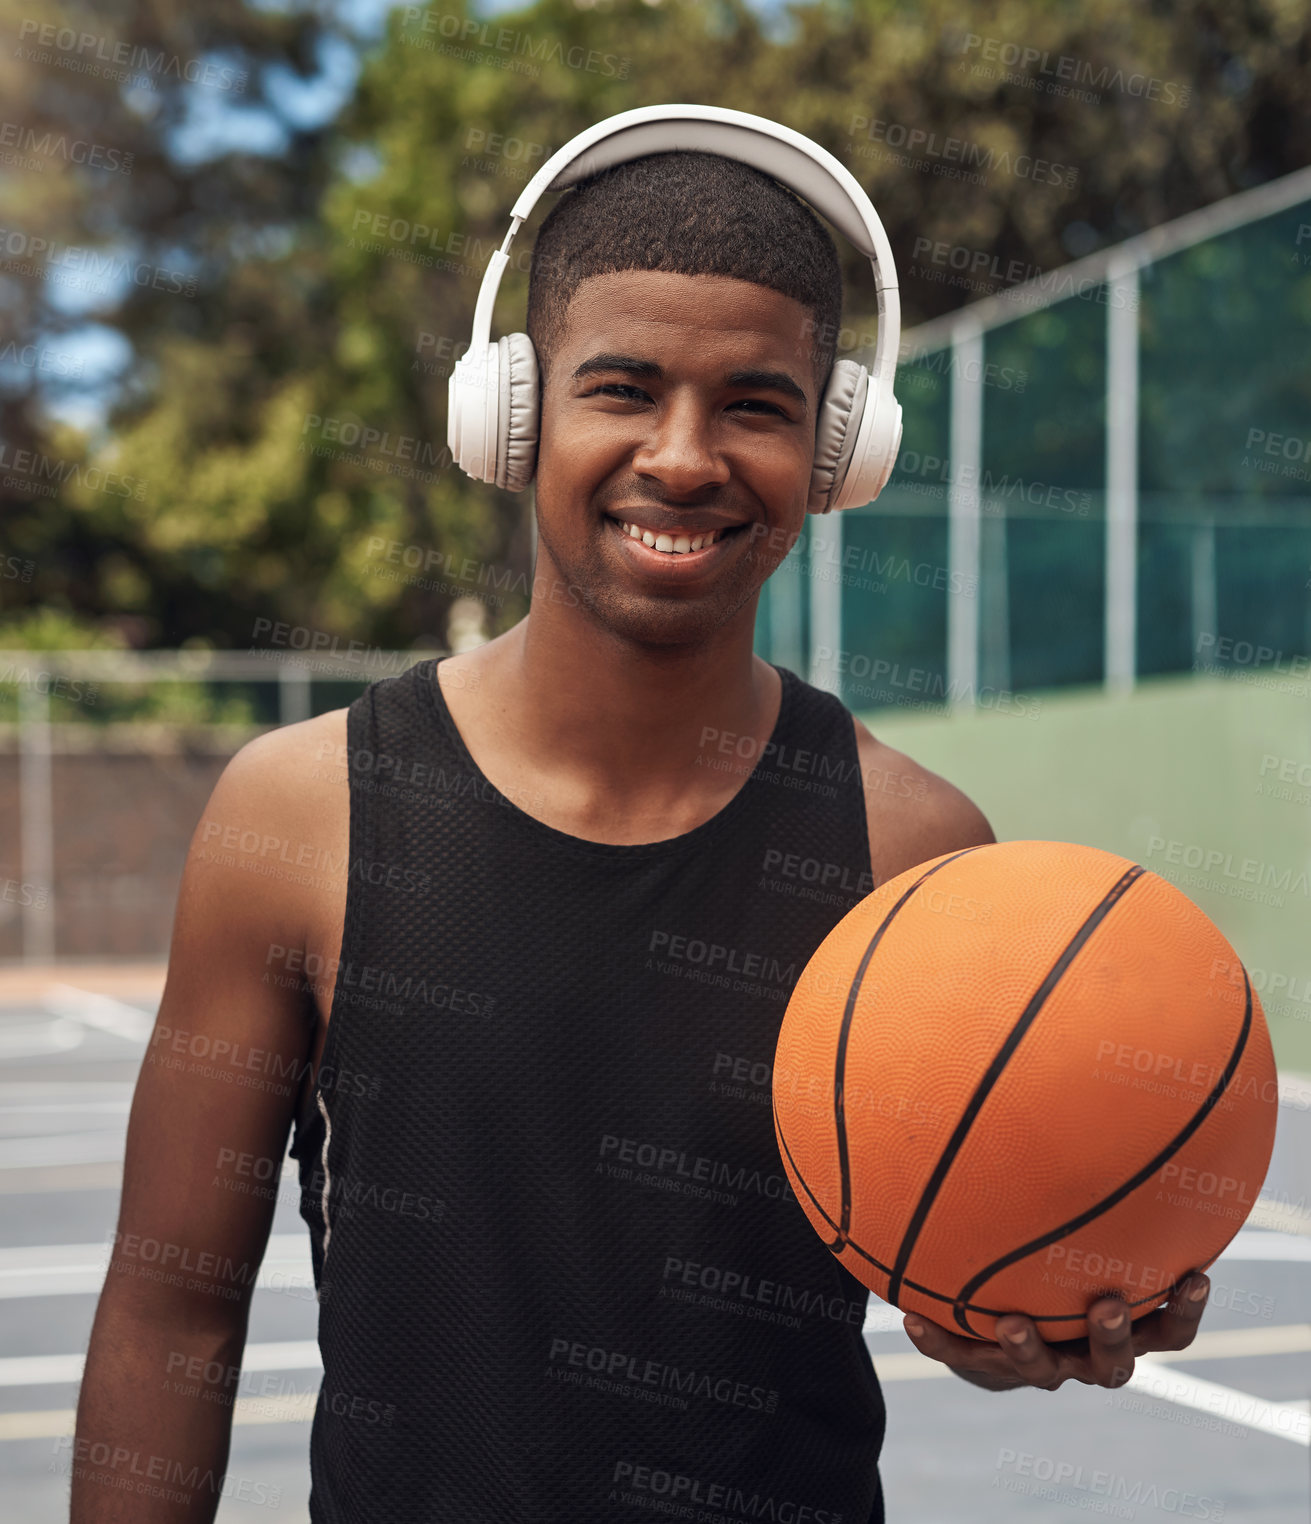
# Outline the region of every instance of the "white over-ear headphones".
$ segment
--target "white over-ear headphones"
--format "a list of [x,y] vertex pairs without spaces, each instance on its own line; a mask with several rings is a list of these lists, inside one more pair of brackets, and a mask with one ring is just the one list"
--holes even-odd
[[500,249],[492,254],[478,295],[469,346],[449,380],[448,440],[454,462],[472,477],[514,492],[527,486],[534,475],[538,442],[539,376],[533,345],[523,332],[490,341],[492,311],[513,238],[544,191],[560,191],[600,171],[643,156],[677,150],[707,151],[754,165],[805,198],[872,261],[880,320],[872,371],[849,359],[836,360],[820,404],[808,510],[817,513],[865,505],[879,495],[895,463],[902,432],[902,410],[892,391],[900,338],[899,296],[890,245],[874,206],[849,171],[828,151],[796,131],[746,112],[693,104],[669,104],[621,112],[585,130],[551,156],[529,181],[511,209],[511,226]]

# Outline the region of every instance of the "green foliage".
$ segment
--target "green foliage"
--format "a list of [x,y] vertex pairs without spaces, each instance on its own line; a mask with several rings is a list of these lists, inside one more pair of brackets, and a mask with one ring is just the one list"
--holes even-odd
[[[387,647],[441,639],[454,597],[505,589],[490,605],[494,631],[524,613],[531,499],[473,484],[445,463],[446,377],[468,331],[478,280],[529,172],[577,130],[626,107],[682,99],[760,111],[811,135],[847,163],[878,205],[899,261],[905,317],[913,323],[971,299],[925,251],[938,242],[1041,270],[1311,160],[1311,130],[1300,92],[1311,57],[1311,18],[1295,1],[985,0],[963,12],[956,0],[836,0],[791,6],[783,27],[768,29],[744,0],[545,0],[482,22],[463,0],[424,10],[395,7],[341,118],[321,131],[298,128],[273,63],[308,78],[322,38],[344,35],[325,6],[128,0],[90,6],[51,0],[38,20],[145,50],[136,85],[74,67],[61,51],[0,58],[6,116],[32,129],[35,143],[0,193],[0,226],[69,250],[130,251],[134,274],[121,289],[106,279],[94,315],[128,340],[131,356],[107,430],[80,431],[47,416],[37,366],[6,369],[0,551],[35,563],[31,581],[0,583],[2,623],[42,606],[142,646],[192,640],[249,648],[273,620]],[[232,149],[200,163],[177,158],[169,144],[200,95],[157,58],[208,62],[245,74],[245,88],[215,92],[224,109],[266,110],[281,122],[285,147],[270,156]],[[56,300],[69,263],[14,256],[0,251],[8,339],[56,350],[84,318]],[[947,139],[1065,167],[1061,184],[992,170],[978,183],[952,178]],[[1096,106],[1059,92],[1054,61],[1007,79],[1001,62],[977,69],[985,53],[1015,46],[1112,79]],[[874,329],[867,267],[843,246],[852,335]],[[66,163],[49,143],[62,131],[118,153],[118,170]],[[495,332],[522,327],[527,260],[504,281]],[[0,0],[0,33],[32,47],[32,6]],[[931,149],[905,161],[890,128],[934,134]],[[1172,86],[1173,103],[1131,86],[1133,78]]]

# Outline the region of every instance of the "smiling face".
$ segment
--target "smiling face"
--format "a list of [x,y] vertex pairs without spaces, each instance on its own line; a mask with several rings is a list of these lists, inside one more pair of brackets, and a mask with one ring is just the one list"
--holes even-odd
[[536,481],[539,585],[569,587],[593,618],[624,639],[650,645],[697,645],[739,617],[751,627],[759,588],[785,555],[803,525],[813,456],[818,392],[810,342],[812,315],[804,305],[767,287],[729,277],[629,269],[582,280],[572,298],[543,389]]

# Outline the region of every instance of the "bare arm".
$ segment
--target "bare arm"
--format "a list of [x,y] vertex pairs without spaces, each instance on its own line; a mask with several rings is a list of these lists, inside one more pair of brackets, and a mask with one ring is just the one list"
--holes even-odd
[[333,809],[305,762],[328,716],[261,737],[234,757],[216,786],[191,845],[177,904],[166,988],[136,1086],[128,1124],[120,1215],[110,1265],[94,1319],[71,1453],[71,1524],[157,1524],[213,1520],[228,1457],[231,1418],[255,1277],[266,1246],[276,1195],[224,1188],[240,1155],[281,1162],[311,1046],[313,1008],[298,983],[271,978],[270,948],[302,946],[312,892],[289,877],[255,874],[248,858],[215,850],[228,827],[302,840],[329,838]]

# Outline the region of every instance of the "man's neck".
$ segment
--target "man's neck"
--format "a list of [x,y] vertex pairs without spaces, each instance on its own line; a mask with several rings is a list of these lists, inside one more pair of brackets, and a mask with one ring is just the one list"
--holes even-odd
[[504,793],[517,788],[546,800],[540,815],[561,829],[595,840],[654,840],[689,830],[724,806],[756,764],[777,722],[782,684],[775,669],[751,650],[753,609],[743,609],[740,625],[695,648],[648,647],[620,640],[581,609],[560,610],[561,619],[535,605],[532,613],[512,630],[455,662],[479,673],[476,686],[443,681],[447,704],[476,762]]

